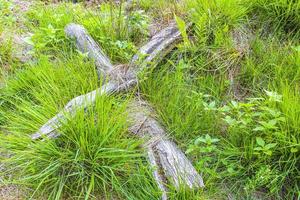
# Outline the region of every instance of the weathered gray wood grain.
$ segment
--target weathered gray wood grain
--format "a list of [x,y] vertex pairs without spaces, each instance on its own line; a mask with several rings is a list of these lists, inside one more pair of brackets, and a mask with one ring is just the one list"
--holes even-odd
[[77,48],[83,53],[88,53],[88,57],[94,61],[96,66],[97,70],[99,76],[104,74],[108,71],[112,70],[113,69],[113,65],[111,63],[109,59],[104,53],[98,44],[91,37],[83,26],[76,24],[72,23],[68,25],[67,25],[65,29],[65,31],[66,35],[70,38],[75,39]]
[[[148,141],[146,145],[149,149],[151,149],[150,153],[153,152],[155,156],[151,155],[149,160],[154,160],[151,162],[158,162],[162,169],[164,173],[165,180],[159,177],[159,172],[154,172],[154,176],[159,180],[163,180],[166,184],[169,180],[176,188],[179,188],[181,184],[185,184],[190,188],[199,188],[204,186],[202,178],[196,171],[191,163],[187,158],[183,152],[179,149],[175,143],[168,139],[167,134],[164,129],[160,124],[154,117],[155,113],[145,101],[138,100],[133,100],[129,105],[127,110],[129,114],[128,120],[130,125],[129,130],[140,137],[144,138]],[[156,164],[152,164],[155,166]]]
[[134,78],[133,80],[129,80],[123,83],[118,83],[111,81],[106,84],[105,83],[102,87],[95,90],[86,94],[78,96],[68,102],[62,111],[61,111],[56,115],[48,121],[35,133],[31,135],[32,140],[33,139],[38,139],[43,137],[47,137],[52,138],[56,137],[59,135],[58,130],[69,118],[73,117],[76,113],[76,109],[81,108],[86,108],[94,103],[96,99],[96,97],[105,94],[110,94],[126,90],[130,88],[134,85],[136,85],[136,81]]
[[133,69],[134,70],[136,74],[137,73],[141,71],[150,64],[154,62],[158,62],[165,57],[165,55],[169,53],[176,45],[178,43],[182,40],[180,31],[177,28],[175,23],[171,23],[170,25],[152,37],[148,43],[141,47],[136,55],[134,55],[130,63],[130,66],[140,66]]

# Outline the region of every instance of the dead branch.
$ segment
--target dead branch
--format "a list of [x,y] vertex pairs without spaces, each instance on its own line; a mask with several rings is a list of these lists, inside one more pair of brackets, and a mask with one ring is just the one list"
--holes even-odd
[[[65,106],[64,110],[60,112],[41,127],[39,131],[32,135],[32,139],[37,139],[43,137],[58,137],[58,128],[69,119],[67,116],[74,116],[77,108],[81,106],[85,108],[95,102],[97,95],[110,94],[119,91],[127,90],[136,85],[138,81],[136,77],[138,73],[150,63],[161,59],[173,48],[177,42],[181,40],[180,33],[174,24],[171,25],[157,34],[144,46],[140,49],[138,54],[133,57],[128,69],[112,66],[110,61],[92,38],[90,37],[81,25],[71,24],[66,27],[66,34],[76,40],[76,45],[81,52],[88,53],[90,58],[94,60],[98,71],[104,76],[112,79],[101,88],[84,95],[79,96],[73,99]],[[167,199],[167,184],[173,184],[177,189],[182,184],[192,188],[204,187],[203,181],[201,177],[194,168],[183,152],[177,147],[175,143],[169,140],[165,131],[155,118],[152,117],[154,112],[150,108],[146,102],[133,100],[130,104],[127,110],[129,114],[128,121],[130,125],[129,130],[133,133],[142,138],[149,141],[144,146],[148,153],[148,157],[150,164],[153,168],[153,175],[162,193],[162,199]]]
[[187,158],[182,151],[178,149],[176,144],[168,139],[165,131],[158,121],[153,117],[155,113],[146,102],[142,101],[133,100],[128,107],[129,119],[129,131],[142,138],[146,138],[148,141],[146,145],[148,150],[150,149],[150,153],[154,152],[154,156],[150,156],[152,162],[158,162],[163,170],[164,174],[164,179],[159,176],[159,172],[155,172],[154,175],[156,179],[166,181],[170,181],[176,188],[180,188],[180,184],[184,184],[191,188],[198,188],[204,186],[203,181],[201,177],[194,168],[190,161]]
[[113,69],[113,65],[111,63],[109,59],[104,53],[100,47],[92,38],[87,32],[83,26],[76,24],[72,23],[68,25],[67,25],[65,29],[65,32],[67,36],[76,40],[76,45],[79,50],[83,53],[88,53],[88,57],[95,62],[96,68],[99,76],[104,74]]
[[57,137],[59,134],[57,129],[62,126],[62,124],[66,122],[68,118],[73,117],[76,113],[76,109],[81,108],[86,108],[90,105],[92,105],[95,101],[97,96],[100,95],[106,94],[106,95],[126,90],[130,88],[134,85],[136,85],[136,80],[134,79],[132,80],[128,80],[128,81],[121,84],[112,81],[93,91],[83,95],[78,96],[73,99],[67,103],[63,110],[61,111],[55,116],[47,122],[35,133],[31,135],[32,139],[37,139],[46,136],[50,138]]

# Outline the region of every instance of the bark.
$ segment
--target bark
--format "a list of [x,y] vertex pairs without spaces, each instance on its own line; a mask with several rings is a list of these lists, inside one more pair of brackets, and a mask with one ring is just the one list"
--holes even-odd
[[109,59],[104,53],[100,47],[92,38],[87,32],[85,28],[83,26],[76,24],[70,23],[72,24],[67,25],[65,29],[65,32],[67,36],[76,40],[76,45],[79,50],[83,53],[88,53],[88,57],[93,60],[94,60],[98,74],[98,76],[102,75],[109,71],[113,69],[113,65],[111,63]]
[[134,68],[135,73],[137,73],[141,71],[150,64],[155,62],[156,63],[157,63],[165,57],[165,55],[169,53],[176,45],[178,43],[181,41],[181,36],[180,32],[177,28],[175,23],[171,23],[169,26],[162,30],[151,38],[151,40],[145,45],[140,48],[137,54],[133,57],[131,61],[130,66],[139,66],[138,68]]
[[134,100],[130,103],[128,108],[129,118],[129,130],[134,134],[142,138],[148,139],[147,140],[146,148],[151,150],[147,152],[154,155],[149,156],[149,160],[154,163],[153,166],[158,165],[162,168],[164,178],[161,178],[159,171],[154,171],[154,177],[158,180],[162,181],[166,184],[168,181],[173,184],[177,188],[179,188],[181,184],[187,185],[190,188],[198,188],[204,186],[202,178],[196,171],[191,163],[187,158],[183,152],[178,148],[177,148],[176,144],[167,138],[167,134],[164,129],[154,117],[155,113],[149,106],[146,102]]
[[59,134],[58,129],[65,123],[76,114],[76,109],[81,108],[86,108],[91,105],[95,102],[97,96],[105,94],[110,94],[126,90],[130,88],[134,85],[136,85],[136,81],[134,78],[133,80],[129,80],[121,84],[113,81],[111,81],[104,85],[102,87],[95,90],[86,94],[78,96],[73,99],[67,103],[63,110],[61,111],[51,119],[47,122],[35,133],[31,135],[32,140],[33,139],[38,139],[43,137],[47,137],[52,138],[57,137]]
[[[180,33],[174,24],[161,31],[155,36],[144,46],[139,50],[139,54],[135,55],[127,69],[122,66],[113,67],[110,61],[92,38],[88,34],[81,25],[71,24],[66,27],[66,34],[70,37],[75,38],[78,49],[83,52],[87,52],[90,58],[94,60],[98,71],[104,76],[109,77],[110,81],[102,87],[87,94],[79,96],[73,99],[64,107],[63,111],[60,112],[39,129],[39,131],[32,135],[32,139],[36,139],[44,137],[57,137],[59,134],[58,130],[69,118],[74,116],[78,107],[86,108],[95,102],[97,95],[110,94],[119,91],[127,90],[136,85],[138,81],[136,77],[139,71],[146,67],[152,62],[162,59],[173,47],[174,49],[176,43],[181,40]],[[147,151],[150,165],[153,167],[153,175],[162,193],[162,199],[167,199],[167,184],[173,184],[177,189],[182,184],[192,188],[197,188],[205,186],[201,177],[194,168],[183,152],[176,146],[176,144],[167,138],[167,134],[163,128],[156,119],[152,117],[154,112],[149,107],[146,102],[133,100],[128,107],[127,111],[129,115],[128,119],[130,132],[148,141],[144,146]]]

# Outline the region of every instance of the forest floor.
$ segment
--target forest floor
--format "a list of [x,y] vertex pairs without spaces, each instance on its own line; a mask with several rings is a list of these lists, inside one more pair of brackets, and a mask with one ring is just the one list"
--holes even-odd
[[[169,199],[300,199],[300,6],[300,1],[278,0],[160,0],[118,1],[94,1],[78,2],[18,0],[0,0],[0,199],[121,199],[152,200],[161,198],[161,192],[152,176],[152,171],[142,146],[143,141],[128,132],[127,114],[125,110],[137,91],[140,97],[147,100],[156,113],[155,117],[168,133],[168,137],[185,153],[203,179],[206,187],[192,191],[183,185],[178,189],[167,184]],[[175,23],[181,33],[182,41],[158,63],[149,63],[149,67],[139,74],[139,83],[133,92],[98,96],[94,106],[86,110],[79,109],[74,118],[65,122],[60,130],[62,136],[53,140],[33,141],[28,137],[59,112],[73,98],[97,89],[103,84],[99,82],[94,62],[88,59],[88,55],[77,50],[73,41],[66,36],[64,29],[68,23],[76,23],[85,27],[114,65],[128,64],[141,46],[170,23]]]

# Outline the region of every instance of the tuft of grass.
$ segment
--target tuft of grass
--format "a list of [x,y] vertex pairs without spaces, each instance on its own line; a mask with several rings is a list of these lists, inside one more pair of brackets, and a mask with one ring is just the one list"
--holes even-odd
[[[120,187],[129,178],[129,174],[133,172],[136,168],[136,164],[141,158],[142,154],[137,148],[140,142],[128,137],[126,123],[126,115],[124,115],[124,110],[125,106],[118,103],[116,99],[103,97],[97,99],[95,107],[85,110],[79,109],[75,117],[69,120],[59,131],[62,135],[56,140],[33,141],[24,133],[12,133],[1,138],[1,146],[5,151],[13,156],[4,161],[8,163],[6,173],[14,173],[16,183],[21,184],[33,188],[32,197],[38,197],[35,195],[47,194],[48,198],[55,199],[60,199],[65,196],[75,197],[79,199],[89,199],[100,193],[107,198]],[[36,115],[42,114],[37,112]]]
[[0,2],[0,36],[4,31],[5,29],[13,27],[16,23],[16,18],[14,17],[12,9],[13,5],[11,2],[2,0]]
[[151,177],[151,171],[145,163],[144,154],[140,148],[141,141],[128,134],[125,109],[127,100],[123,98],[102,96],[97,98],[95,106],[91,106],[86,110],[79,108],[74,118],[68,120],[59,131],[62,135],[57,140],[32,141],[28,134],[34,133],[43,124],[60,110],[71,99],[76,96],[90,91],[99,87],[96,73],[92,63],[86,61],[83,56],[76,54],[62,60],[58,60],[54,63],[48,61],[48,57],[42,56],[35,66],[30,66],[16,73],[16,75],[7,81],[7,87],[1,90],[1,127],[7,134],[1,133],[1,152],[11,156],[2,158],[6,170],[0,175],[13,174],[12,178],[4,182],[8,184],[16,184],[29,189],[32,198],[38,197],[42,194],[52,199],[61,199],[67,197],[82,199],[107,198],[122,198],[139,199],[138,197],[158,199],[160,193]]
[[257,24],[261,23],[267,35],[270,30],[274,30],[272,32],[282,36],[286,34],[299,39],[300,35],[300,25],[299,27],[300,21],[300,5],[299,1],[285,0],[278,0],[280,1],[272,0],[256,0],[252,1],[244,1],[246,3],[257,20],[255,20]]
[[[178,191],[170,186],[169,195],[171,199],[221,199],[228,195],[233,198],[258,199],[266,198],[279,199],[299,198],[299,156],[300,104],[299,93],[300,67],[298,22],[299,18],[299,1],[283,0],[255,0],[251,1],[229,0],[156,1],[144,0],[134,1],[131,8],[125,10],[124,3],[116,4],[111,1],[102,3],[97,7],[83,7],[82,3],[75,4],[67,3],[50,4],[36,3],[25,16],[25,25],[34,35],[26,40],[36,47],[32,53],[37,60],[34,64],[16,67],[10,45],[4,45],[0,48],[2,65],[10,64],[14,72],[5,77],[5,88],[0,88],[1,153],[10,154],[5,159],[8,172],[15,174],[8,182],[22,185],[31,189],[31,195],[36,197],[42,193],[52,199],[72,198],[85,199],[159,199],[161,195],[151,175],[152,169],[148,168],[143,153],[139,147],[140,141],[127,134],[125,107],[130,95],[123,97],[98,97],[95,107],[89,107],[85,112],[80,107],[74,119],[67,121],[61,129],[62,136],[57,140],[31,141],[28,136],[59,111],[72,98],[100,87],[92,62],[88,62],[86,55],[78,53],[71,42],[66,38],[63,30],[66,24],[73,22],[84,25],[113,61],[127,63],[135,52],[139,44],[147,40],[149,24],[161,26],[175,18],[185,41],[164,60],[140,75],[140,94],[149,101],[159,115],[159,119],[179,146],[186,152],[196,168],[204,177],[206,188],[197,192],[183,187]],[[0,32],[17,26],[10,9],[11,3],[0,0]],[[236,46],[245,43],[232,34],[239,30],[248,31],[242,34],[248,39],[245,52],[240,53],[242,47]],[[228,92],[232,85],[232,78],[237,85],[237,92],[245,93],[239,101]],[[186,26],[191,21],[193,25],[190,30],[186,30]],[[230,77],[230,72],[236,72]]]
[[[204,110],[203,101],[216,100],[218,95],[217,81],[212,76],[209,81],[209,78],[196,80],[191,79],[186,76],[189,65],[182,61],[177,65],[173,63],[163,65],[162,69],[158,71],[152,71],[143,75],[144,79],[141,85],[141,89],[144,94],[154,106],[158,112],[159,115],[164,124],[168,127],[170,135],[179,141],[179,145],[185,145],[192,138],[199,134],[214,132],[218,127],[214,127],[215,123],[215,118],[213,112],[208,112]],[[207,94],[213,94],[211,95],[205,95]]]
[[294,47],[293,43],[282,43],[276,38],[261,39],[257,37],[252,43],[251,46],[252,51],[245,58],[242,62],[240,77],[241,83],[245,88],[250,88],[259,92],[261,92],[263,88],[269,88],[272,90],[278,90],[282,82],[287,82],[291,84],[295,85],[300,78],[299,73],[299,53]]

